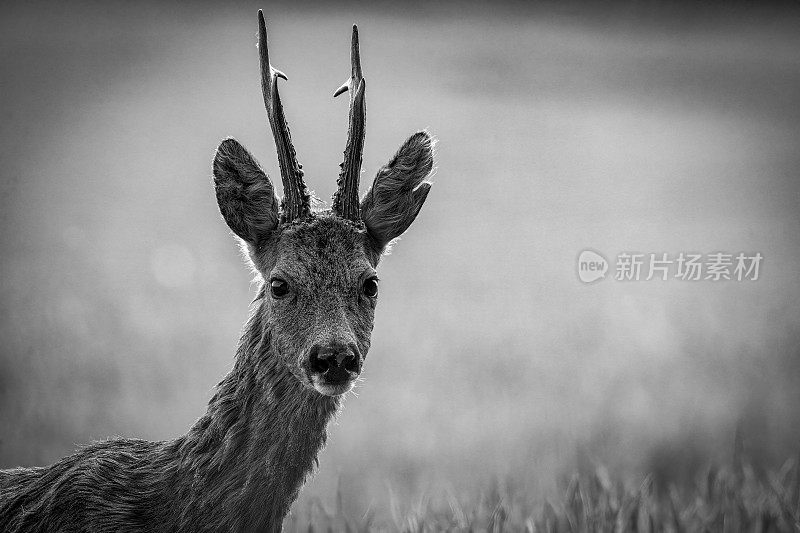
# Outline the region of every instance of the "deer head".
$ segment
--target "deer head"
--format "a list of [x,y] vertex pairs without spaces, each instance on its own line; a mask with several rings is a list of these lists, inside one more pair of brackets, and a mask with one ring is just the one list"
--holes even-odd
[[249,152],[233,138],[225,139],[219,146],[213,164],[214,181],[219,208],[228,226],[241,240],[261,282],[257,301],[265,326],[262,339],[298,381],[329,397],[347,393],[360,373],[368,350],[379,289],[376,269],[383,251],[413,223],[431,187],[427,179],[433,165],[432,138],[424,131],[411,136],[388,163],[379,170],[370,189],[359,202],[358,194],[365,129],[365,83],[361,69],[357,27],[353,27],[351,53],[351,77],[334,95],[350,92],[349,128],[344,160],[330,210],[313,211],[283,112],[276,80],[287,77],[269,63],[265,20],[259,10],[259,50],[263,96],[278,155],[284,195],[279,203],[272,182]]

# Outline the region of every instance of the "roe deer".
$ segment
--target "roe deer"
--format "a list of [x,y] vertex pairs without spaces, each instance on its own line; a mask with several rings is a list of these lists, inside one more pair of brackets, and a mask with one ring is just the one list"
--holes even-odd
[[280,206],[271,182],[249,152],[233,138],[222,140],[213,161],[214,186],[222,217],[240,240],[261,281],[253,309],[238,346],[234,368],[220,383],[204,414],[187,433],[173,440],[153,442],[122,437],[93,443],[50,466],[0,471],[0,532],[131,532],[278,531],[326,440],[326,426],[360,373],[369,347],[378,292],[377,265],[387,246],[411,225],[431,189],[427,179],[433,166],[432,139],[425,131],[412,135],[387,164],[379,170],[371,188],[359,203],[358,188],[365,129],[365,83],[361,72],[357,28],[353,26],[350,78],[333,96],[350,91],[349,128],[344,160],[331,210],[314,211],[292,143],[278,94],[277,79],[286,77],[269,63],[265,22],[259,10],[259,49],[263,96],[277,151],[284,192]]

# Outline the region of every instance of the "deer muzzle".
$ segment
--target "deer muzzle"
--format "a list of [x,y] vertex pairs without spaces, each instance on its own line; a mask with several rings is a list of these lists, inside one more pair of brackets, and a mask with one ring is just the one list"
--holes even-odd
[[360,373],[362,365],[362,358],[356,345],[352,343],[331,342],[333,343],[317,344],[312,347],[309,353],[306,365],[308,374],[315,389],[322,394],[333,396],[344,394],[351,389],[354,382]]

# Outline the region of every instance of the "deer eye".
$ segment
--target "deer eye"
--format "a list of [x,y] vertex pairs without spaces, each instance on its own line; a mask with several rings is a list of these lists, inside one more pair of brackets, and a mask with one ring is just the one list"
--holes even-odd
[[376,297],[378,293],[378,280],[375,278],[368,278],[364,283],[362,288],[364,295],[370,298]]
[[276,279],[270,280],[270,289],[271,293],[274,298],[279,299],[284,297],[288,294],[289,290],[289,286],[287,282],[281,279]]

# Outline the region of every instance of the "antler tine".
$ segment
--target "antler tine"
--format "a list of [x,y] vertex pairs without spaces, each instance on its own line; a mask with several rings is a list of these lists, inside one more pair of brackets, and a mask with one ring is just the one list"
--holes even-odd
[[362,75],[357,25],[353,25],[351,48],[351,77],[334,93],[335,97],[347,91],[350,91],[350,103],[348,137],[340,174],[337,181],[338,189],[333,198],[333,211],[341,217],[355,221],[361,221],[358,194],[365,133],[365,118],[366,113],[364,96],[365,88],[365,81]]
[[259,49],[262,92],[267,113],[276,146],[284,191],[283,208],[281,218],[284,223],[306,215],[310,213],[310,196],[303,180],[302,166],[297,162],[296,153],[291,141],[291,136],[284,115],[277,87],[277,78],[287,79],[286,75],[270,65],[267,41],[266,25],[262,11],[258,10],[259,26]]

